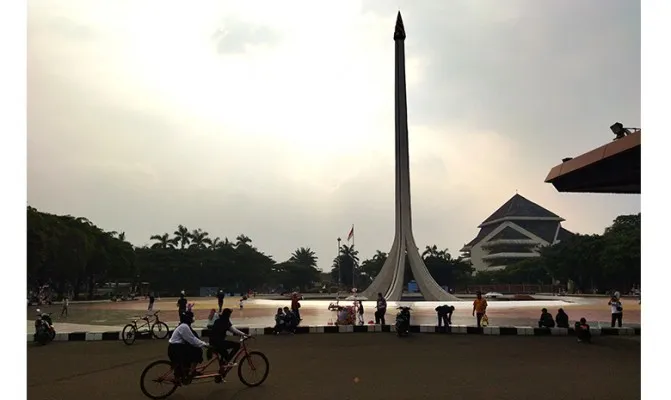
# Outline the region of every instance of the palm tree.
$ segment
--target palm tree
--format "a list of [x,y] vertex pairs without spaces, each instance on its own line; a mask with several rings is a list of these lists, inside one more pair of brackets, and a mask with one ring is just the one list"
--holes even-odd
[[300,248],[293,252],[289,261],[293,262],[293,263],[307,267],[312,267],[317,268],[317,257],[315,253],[309,248],[300,247]]
[[214,250],[221,247],[222,243],[219,237],[215,237],[214,239],[210,240],[208,249]]
[[202,229],[197,229],[192,231],[190,235],[191,237],[191,244],[188,248],[202,249],[206,248],[206,245],[210,245],[212,243],[211,239],[207,237],[210,233],[200,230]]
[[451,256],[448,249],[440,250],[438,248],[435,244],[431,246],[426,246],[425,249],[422,253],[422,258],[426,259],[427,258],[438,258],[447,260],[451,260]]
[[354,249],[354,245],[342,245],[340,251],[341,258],[342,257],[351,259],[354,265],[359,265],[358,250]]
[[176,244],[176,238],[170,238],[170,236],[167,232],[162,235],[154,235],[149,238],[158,242],[151,245],[151,249],[164,249],[173,248]]
[[241,234],[236,237],[236,241],[235,245],[236,247],[245,246],[250,246],[250,244],[252,241],[249,237],[243,234]]
[[180,244],[180,249],[184,249],[186,247],[185,246],[189,245],[191,238],[191,234],[186,227],[180,224],[177,230],[173,233],[175,236],[175,241]]

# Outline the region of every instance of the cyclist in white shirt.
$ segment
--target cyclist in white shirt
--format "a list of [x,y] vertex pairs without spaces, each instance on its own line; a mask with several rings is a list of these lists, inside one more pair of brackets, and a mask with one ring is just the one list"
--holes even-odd
[[176,377],[185,371],[190,370],[191,374],[195,375],[195,369],[203,360],[202,347],[209,347],[207,343],[201,340],[195,335],[190,326],[194,319],[192,311],[188,311],[180,315],[180,323],[173,332],[169,340],[168,353],[169,358],[173,365]]

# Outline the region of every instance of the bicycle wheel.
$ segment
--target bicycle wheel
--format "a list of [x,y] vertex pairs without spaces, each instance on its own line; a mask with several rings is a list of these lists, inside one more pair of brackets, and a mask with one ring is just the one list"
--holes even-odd
[[169,332],[169,328],[167,324],[164,322],[157,322],[153,324],[151,328],[151,332],[154,337],[158,339],[164,339],[168,336]]
[[[173,394],[177,389],[176,381],[173,374],[172,365],[169,361],[163,360],[152,362],[147,366],[142,373],[140,379],[140,387],[143,394],[148,397],[155,400],[164,399]],[[158,386],[158,390],[154,391],[156,386]]]
[[131,345],[135,342],[137,334],[137,332],[136,327],[132,324],[128,324],[123,328],[122,333],[122,338],[123,342],[127,345]]
[[[261,385],[266,379],[269,373],[269,362],[267,358],[263,353],[255,351],[250,352],[241,359],[238,366],[238,377],[243,384],[249,387],[255,387]],[[243,376],[246,374],[252,375],[250,377]]]

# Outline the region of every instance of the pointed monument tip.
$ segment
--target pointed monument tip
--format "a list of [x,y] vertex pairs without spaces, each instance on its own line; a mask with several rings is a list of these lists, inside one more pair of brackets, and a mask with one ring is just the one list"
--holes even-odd
[[394,40],[404,40],[406,37],[406,35],[402,18],[400,10],[399,9],[397,16],[397,17],[394,36]]

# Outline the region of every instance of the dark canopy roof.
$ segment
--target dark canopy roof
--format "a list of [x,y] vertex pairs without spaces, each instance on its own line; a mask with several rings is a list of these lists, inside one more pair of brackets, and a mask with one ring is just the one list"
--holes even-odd
[[641,169],[641,130],[638,131],[574,158],[568,160],[552,168],[545,180],[546,183],[550,183],[560,192],[611,193],[640,193]]
[[481,224],[481,226],[488,224],[494,221],[506,218],[524,217],[529,218],[552,218],[558,220],[564,220],[555,214],[535,203],[518,194],[516,194],[505,203],[485,220]]

